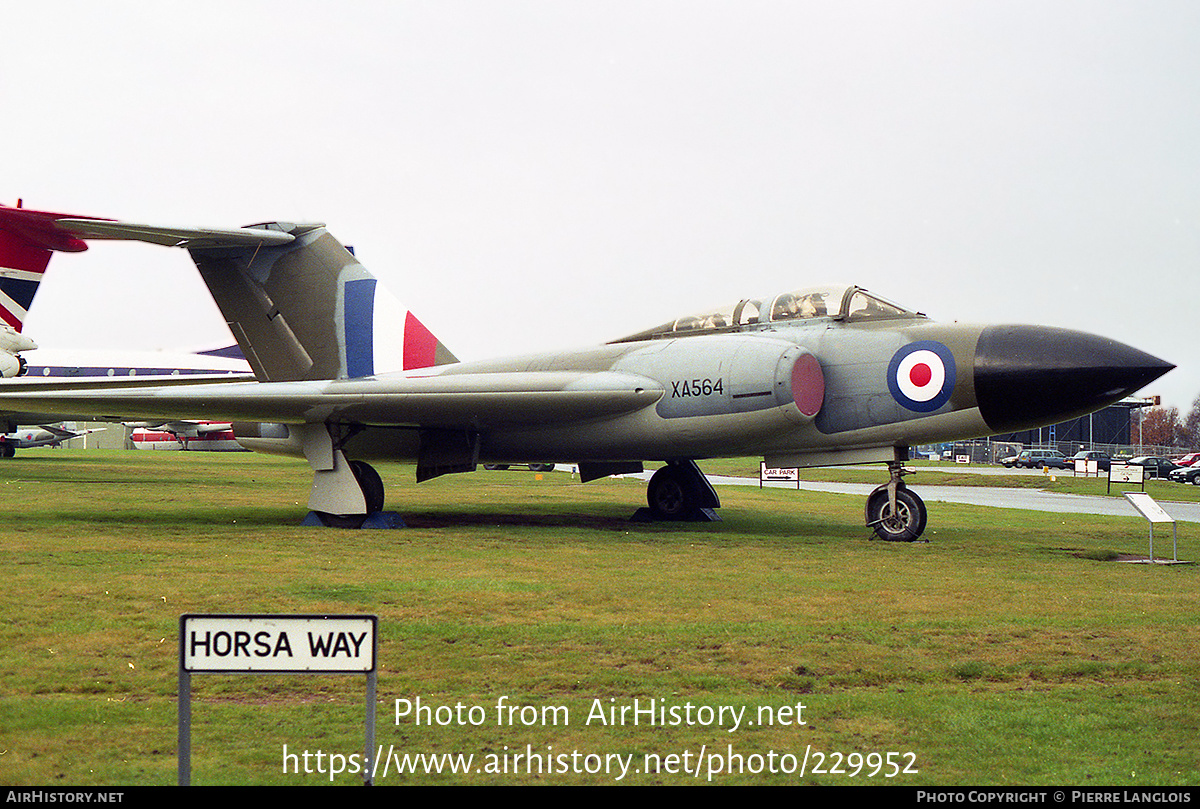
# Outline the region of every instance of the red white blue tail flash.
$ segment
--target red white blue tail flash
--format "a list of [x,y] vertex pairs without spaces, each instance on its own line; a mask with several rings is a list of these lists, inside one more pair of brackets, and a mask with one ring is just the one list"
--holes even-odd
[[345,281],[343,294],[347,377],[355,378],[396,371],[417,370],[456,360],[433,334],[385,288],[377,283],[374,277]]

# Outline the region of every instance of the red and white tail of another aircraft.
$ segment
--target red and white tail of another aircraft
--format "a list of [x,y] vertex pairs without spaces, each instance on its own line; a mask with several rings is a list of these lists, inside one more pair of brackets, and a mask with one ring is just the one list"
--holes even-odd
[[55,229],[53,224],[62,214],[24,209],[19,200],[16,208],[0,205],[0,320],[18,334],[54,251],[79,252],[87,249],[84,241]]
[[133,429],[130,437],[135,449],[209,451],[247,451],[236,441],[231,422],[172,421],[159,424],[145,422],[127,423]]
[[112,377],[229,374],[251,374],[250,366],[235,344],[218,350],[194,352],[67,350],[41,348],[21,330],[54,251],[79,252],[88,249],[85,241],[65,235],[52,224],[63,214],[25,209],[19,200],[16,208],[0,205],[0,377],[27,375],[37,377]]
[[[23,323],[54,249],[75,250],[75,243],[84,244],[80,240],[54,233],[51,224],[54,214],[21,210],[19,201],[17,210],[0,205],[0,377],[20,376],[25,367],[19,352],[36,350],[37,344],[21,333]],[[9,213],[20,210],[15,216]]]

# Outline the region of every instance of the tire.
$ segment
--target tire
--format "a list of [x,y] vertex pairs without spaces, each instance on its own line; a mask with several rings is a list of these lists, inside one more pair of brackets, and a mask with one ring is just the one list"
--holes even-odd
[[886,541],[898,541],[909,542],[917,540],[923,532],[927,521],[927,511],[922,499],[905,487],[898,488],[896,492],[896,514],[893,515],[886,486],[881,486],[869,496],[866,508],[866,522],[879,538]]
[[366,504],[367,514],[372,514],[381,511],[383,507],[385,494],[383,483],[379,475],[373,467],[363,461],[350,461],[350,467],[363,494]]
[[671,465],[659,469],[650,480],[647,491],[647,499],[649,507],[657,519],[665,520],[686,520],[698,507],[698,497],[691,482],[681,470]]
[[1200,486],[1200,475],[1193,475],[1190,480],[1190,484]]

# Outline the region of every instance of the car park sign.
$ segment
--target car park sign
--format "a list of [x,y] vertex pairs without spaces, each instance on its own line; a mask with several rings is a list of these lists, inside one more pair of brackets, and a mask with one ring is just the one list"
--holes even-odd
[[1110,482],[1129,483],[1144,484],[1145,473],[1145,469],[1142,465],[1117,463],[1115,462],[1110,465],[1109,476]]
[[1109,470],[1107,491],[1111,492],[1112,483],[1127,484],[1138,484],[1144,492],[1145,480],[1145,467],[1137,464],[1128,464],[1112,462]]

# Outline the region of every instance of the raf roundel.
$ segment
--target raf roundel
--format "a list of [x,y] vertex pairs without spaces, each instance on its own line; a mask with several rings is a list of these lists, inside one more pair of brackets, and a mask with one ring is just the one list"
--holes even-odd
[[955,363],[953,355],[945,345],[935,341],[918,341],[905,346],[895,353],[888,366],[888,386],[896,401],[909,410],[925,413],[936,410],[948,402],[955,384]]

